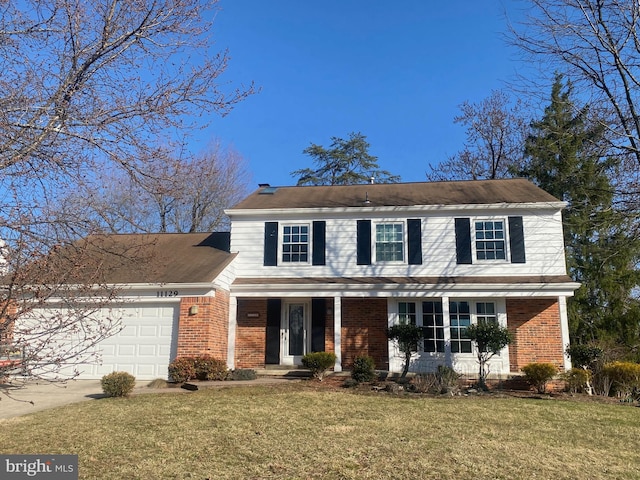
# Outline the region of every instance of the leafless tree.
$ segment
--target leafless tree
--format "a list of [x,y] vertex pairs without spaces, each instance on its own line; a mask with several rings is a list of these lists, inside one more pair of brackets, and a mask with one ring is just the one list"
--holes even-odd
[[436,166],[431,165],[427,177],[431,181],[473,179],[491,179],[508,177],[512,168],[520,163],[523,156],[524,140],[526,136],[527,124],[522,115],[522,106],[520,101],[513,102],[505,92],[494,90],[489,97],[476,104],[465,102],[460,106],[461,114],[454,118],[454,122],[466,126],[467,138],[463,150]]
[[100,175],[100,185],[91,191],[74,191],[63,200],[61,210],[75,211],[80,210],[93,219],[92,225],[101,225],[105,232],[122,233],[210,232],[227,230],[229,226],[224,211],[242,199],[247,193],[249,177],[244,160],[235,150],[215,144],[204,153],[193,158],[189,158],[159,149],[134,171],[104,172]]
[[[99,250],[79,240],[82,235],[103,228],[83,209],[60,210],[61,199],[72,189],[88,192],[100,185],[98,172],[121,171],[140,176],[159,144],[183,144],[183,136],[193,128],[207,126],[202,120],[212,114],[222,115],[254,91],[252,85],[231,89],[219,80],[228,63],[227,51],[213,51],[212,28],[216,0],[26,0],[19,2],[0,2],[0,221],[3,284],[0,302],[0,337],[26,353],[34,375],[44,371],[54,376],[61,366],[87,360],[95,343],[118,328],[117,318],[99,319],[89,314],[113,299],[114,293],[102,280]],[[46,321],[41,308],[55,299],[62,303],[56,314]],[[77,273],[88,268],[97,273],[93,277]],[[91,291],[92,305],[85,302]]]
[[512,42],[522,50],[528,63],[542,66],[540,73],[546,72],[550,79],[558,72],[571,82],[577,95],[581,96],[595,116],[602,120],[608,130],[612,148],[610,154],[623,155],[635,163],[633,178],[640,169],[640,5],[637,0],[604,1],[600,0],[531,0],[528,14],[522,22],[511,27]]

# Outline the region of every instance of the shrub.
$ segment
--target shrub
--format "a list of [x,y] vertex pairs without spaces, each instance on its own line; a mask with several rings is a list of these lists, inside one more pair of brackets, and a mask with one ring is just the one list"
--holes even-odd
[[359,384],[359,382],[353,378],[346,378],[344,381],[342,386],[345,388],[354,388],[358,386]]
[[588,391],[591,374],[589,370],[585,370],[584,368],[573,368],[565,373],[563,377],[566,383],[567,390],[573,393],[582,393]]
[[388,338],[397,342],[399,351],[404,354],[404,361],[403,370],[401,374],[401,378],[405,378],[408,372],[412,354],[418,351],[419,343],[423,337],[423,330],[420,326],[409,324],[398,324],[390,327],[387,332]]
[[611,390],[606,392],[607,394],[612,393],[624,399],[631,400],[640,397],[640,364],[629,362],[613,362],[604,365],[601,374],[607,379],[606,383],[611,387]]
[[531,363],[522,367],[522,371],[524,372],[526,381],[531,385],[535,387],[538,393],[545,393],[547,383],[557,374],[558,370],[556,366],[550,363],[539,362],[539,363]]
[[194,364],[197,379],[206,381],[217,380],[225,380],[229,377],[229,372],[225,361],[217,359],[209,355],[202,355],[195,357]]
[[354,360],[352,369],[351,376],[355,381],[360,383],[365,382],[369,382],[373,381],[376,377],[375,366],[375,362],[373,358],[365,355],[366,356],[356,356]]
[[231,372],[231,379],[236,381],[245,380],[253,380],[257,379],[257,374],[255,370],[251,369],[236,369]]
[[497,322],[489,321],[470,325],[465,332],[465,336],[475,343],[476,349],[477,361],[479,365],[478,380],[478,387],[484,390],[488,389],[486,381],[489,371],[487,365],[490,359],[495,355],[499,354],[502,349],[512,341],[511,335],[507,327],[502,327]]
[[336,357],[335,353],[325,352],[312,352],[303,356],[302,361],[303,366],[311,370],[313,376],[322,382],[322,380],[327,370],[328,370],[335,365]]
[[592,369],[594,365],[603,355],[603,349],[597,346],[580,344],[575,344],[570,346],[566,349],[566,353],[570,358],[573,366],[582,368],[583,369]]
[[169,374],[173,381],[178,383],[182,383],[190,380],[196,378],[195,357],[178,357],[170,363],[168,368]]
[[135,377],[127,372],[118,371],[103,376],[101,380],[101,385],[104,393],[110,397],[128,397],[135,387]]
[[462,374],[457,373],[453,368],[443,365],[438,365],[436,372],[432,373],[424,373],[415,376],[412,381],[412,390],[419,393],[431,393],[435,394],[446,393],[454,393],[454,391],[458,386],[458,382]]

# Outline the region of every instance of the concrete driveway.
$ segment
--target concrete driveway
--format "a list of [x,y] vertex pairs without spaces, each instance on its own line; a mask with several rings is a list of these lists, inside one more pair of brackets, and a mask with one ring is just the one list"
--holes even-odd
[[100,380],[74,380],[61,383],[57,383],[14,380],[11,384],[0,384],[0,419],[4,419],[23,415],[59,406],[104,397]]
[[[79,402],[97,399],[105,397],[102,390],[100,380],[72,380],[62,383],[54,383],[43,381],[31,381],[13,380],[13,383],[5,384],[0,384],[0,419],[12,418],[56,407]],[[259,385],[269,385],[300,380],[297,378],[267,377],[246,381],[225,381],[197,382],[196,389],[220,388]],[[164,393],[187,394],[194,389],[176,388],[148,388],[149,381],[137,381],[133,395],[149,393]]]

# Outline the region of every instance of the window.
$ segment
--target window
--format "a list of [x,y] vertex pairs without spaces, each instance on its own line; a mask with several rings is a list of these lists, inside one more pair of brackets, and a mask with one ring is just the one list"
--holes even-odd
[[499,220],[497,221],[475,221],[475,238],[476,258],[479,260],[506,260],[505,239],[505,232],[504,221]]
[[424,352],[445,352],[444,331],[444,324],[442,302],[438,300],[436,301],[430,301],[422,302],[422,320],[424,335]]
[[471,323],[470,303],[466,301],[450,301],[449,306],[450,325],[451,345],[451,353],[472,353],[472,347],[471,340],[465,338],[466,329]]
[[391,224],[380,224],[376,225],[376,236],[375,240],[376,258],[376,262],[391,262],[396,261],[401,262],[404,260],[403,237],[403,223],[393,223]]
[[406,325],[410,324],[412,325],[416,325],[417,316],[416,313],[416,303],[412,302],[399,302],[398,306],[399,318],[399,323]]
[[307,263],[309,256],[309,225],[283,225],[282,252],[282,261],[288,263],[298,262]]
[[476,315],[477,323],[486,323],[490,322],[497,323],[497,319],[495,305],[493,302],[476,302]]

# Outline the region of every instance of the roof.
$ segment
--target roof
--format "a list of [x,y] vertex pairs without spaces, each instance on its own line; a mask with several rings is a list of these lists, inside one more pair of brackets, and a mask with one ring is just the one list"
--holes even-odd
[[514,203],[556,203],[561,201],[525,179],[517,178],[512,179],[461,181],[401,183],[327,186],[301,186],[277,187],[263,185],[229,211],[248,209],[309,208],[327,208],[437,205],[475,205]]
[[53,249],[47,258],[35,264],[30,273],[38,278],[38,283],[97,284],[193,283],[202,283],[213,282],[236,255],[229,253],[229,243],[230,233],[189,233],[92,235],[70,245]]

